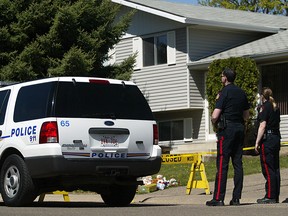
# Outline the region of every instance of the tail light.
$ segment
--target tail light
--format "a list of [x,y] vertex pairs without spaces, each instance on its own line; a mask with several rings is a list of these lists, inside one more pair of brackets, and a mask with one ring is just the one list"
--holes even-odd
[[158,128],[157,124],[153,124],[153,145],[158,145],[159,137]]
[[58,141],[58,129],[57,122],[55,121],[51,122],[44,122],[41,127],[40,134],[39,143],[57,143]]

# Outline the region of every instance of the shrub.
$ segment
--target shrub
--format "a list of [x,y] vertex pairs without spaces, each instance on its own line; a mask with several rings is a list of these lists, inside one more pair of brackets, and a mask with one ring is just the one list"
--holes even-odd
[[218,93],[222,88],[222,84],[220,78],[223,70],[228,67],[235,71],[237,75],[234,83],[245,91],[247,95],[248,100],[250,104],[250,117],[247,123],[246,128],[246,138],[244,146],[251,146],[251,142],[253,142],[255,129],[254,128],[254,121],[256,113],[255,109],[257,100],[258,85],[260,76],[260,73],[254,60],[249,58],[235,57],[225,59],[219,59],[212,62],[209,67],[206,83],[207,87],[206,90],[206,94],[208,99],[210,114],[214,109],[216,100],[215,99]]

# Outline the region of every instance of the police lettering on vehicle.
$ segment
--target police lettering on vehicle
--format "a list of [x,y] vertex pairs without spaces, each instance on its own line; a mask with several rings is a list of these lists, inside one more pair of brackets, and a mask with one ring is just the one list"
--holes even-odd
[[91,157],[98,158],[126,158],[126,153],[92,153]]
[[36,130],[37,126],[35,125],[36,126],[31,126],[16,128],[12,128],[11,133],[11,137],[27,136],[34,135],[36,134]]

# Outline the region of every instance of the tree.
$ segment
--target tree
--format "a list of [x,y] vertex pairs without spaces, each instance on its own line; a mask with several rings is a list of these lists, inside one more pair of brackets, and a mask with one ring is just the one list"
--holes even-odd
[[235,9],[261,13],[270,14],[279,14],[283,15],[288,16],[288,0],[199,0],[198,3],[202,5],[214,7],[218,7],[230,9]]
[[1,0],[0,2],[0,80],[4,80],[23,81],[53,76],[62,76],[66,75],[79,76],[89,76],[110,77],[117,78],[117,76],[129,78],[132,72],[135,61],[134,57],[132,56],[123,61],[122,65],[111,65],[106,68],[102,64],[109,59],[108,52],[113,46],[119,42],[122,35],[128,28],[134,12],[131,12],[116,19],[120,6],[111,2],[110,0]]

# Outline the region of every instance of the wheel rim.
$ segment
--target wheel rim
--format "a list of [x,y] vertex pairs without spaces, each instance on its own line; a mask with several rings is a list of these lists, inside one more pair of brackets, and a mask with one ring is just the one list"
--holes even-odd
[[11,166],[7,171],[5,175],[4,184],[5,192],[9,198],[13,198],[17,193],[19,189],[20,185],[20,174],[18,168],[15,166]]

